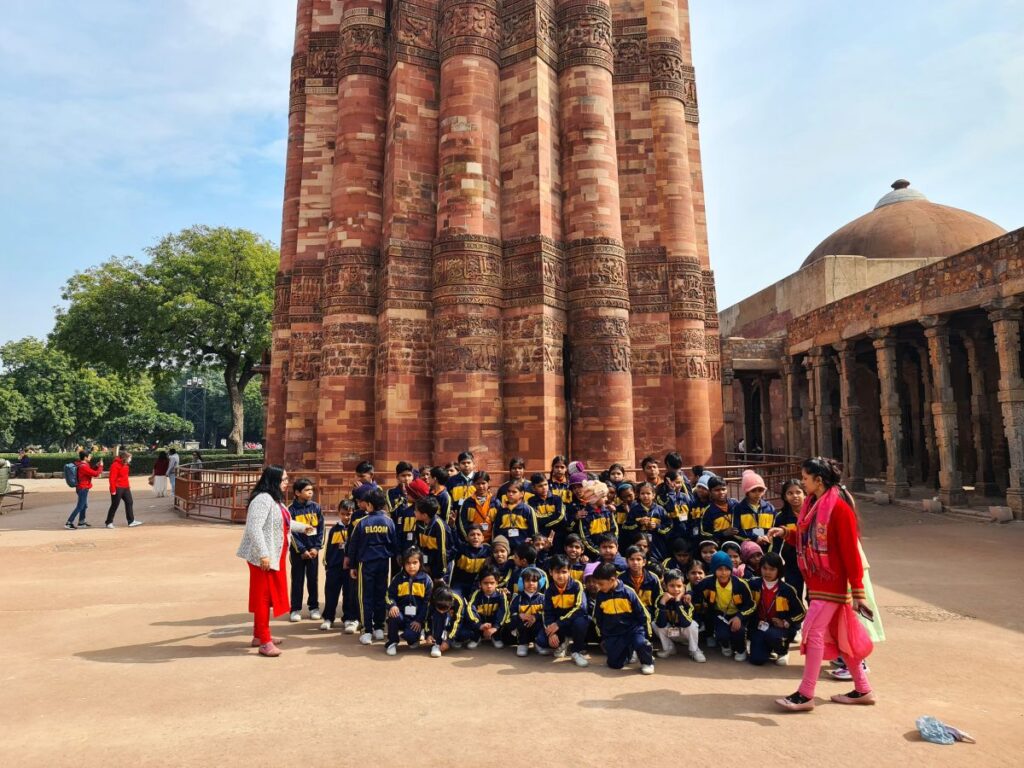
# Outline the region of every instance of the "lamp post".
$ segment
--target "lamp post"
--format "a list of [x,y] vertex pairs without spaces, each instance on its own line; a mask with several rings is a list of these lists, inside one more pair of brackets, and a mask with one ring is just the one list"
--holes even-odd
[[187,379],[184,385],[183,406],[183,418],[193,423],[195,430],[195,435],[202,448],[205,438],[206,412],[206,394],[205,381],[202,377],[196,376]]

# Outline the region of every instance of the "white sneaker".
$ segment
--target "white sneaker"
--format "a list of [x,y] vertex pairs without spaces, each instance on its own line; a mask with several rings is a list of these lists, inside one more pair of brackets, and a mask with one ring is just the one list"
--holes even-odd
[[629,665],[637,663],[639,661],[638,656],[636,652],[633,652],[629,659],[626,663]]
[[398,647],[396,643],[393,643],[386,646],[386,655],[391,656],[396,656]]
[[724,657],[730,657],[733,655],[733,651],[731,647],[724,646],[721,648],[721,652]]
[[551,654],[551,650],[540,645],[536,645],[535,647],[538,655],[547,656]]
[[373,639],[377,641],[383,641],[385,636],[383,629],[375,629],[373,632]]
[[290,622],[295,623],[301,621],[301,613],[297,611],[290,612],[289,618]]
[[139,520],[135,520],[128,524],[129,528],[141,526],[144,522]]
[[516,653],[517,657],[526,657],[528,654],[528,645],[518,645],[516,649]]
[[116,526],[112,523],[108,523],[104,526],[108,529],[114,529],[115,527]]
[[499,639],[495,639],[493,640],[492,641],[493,645],[496,649],[500,649],[504,647],[504,643],[500,640]]
[[588,667],[590,663],[588,659],[579,652],[574,652],[571,657],[576,666],[583,668],[584,667]]
[[774,663],[779,666],[787,666],[789,662],[789,657],[788,653],[778,656]]
[[364,645],[371,645],[373,641],[373,637],[371,633],[367,632],[359,636],[359,642]]
[[480,642],[473,640],[466,642],[466,648],[471,650],[477,648]]
[[355,635],[358,631],[358,622],[354,621],[348,621],[344,623],[343,630],[344,634],[351,635]]
[[442,652],[440,646],[434,644],[430,652],[430,656],[433,658],[439,658],[442,656]]
[[321,624],[319,628],[322,631],[327,631],[331,629],[332,623],[328,620],[324,620]]
[[645,675],[653,675],[655,670],[653,663],[648,665],[642,665],[640,669],[641,673]]
[[747,660],[747,654],[744,652],[739,652],[734,655],[733,659],[737,662],[743,662]]
[[693,661],[699,663],[705,663],[707,660],[705,656],[702,651],[698,648],[690,652],[690,656]]
[[312,609],[309,614],[309,618],[312,620],[321,620],[322,616],[321,612],[317,609]]

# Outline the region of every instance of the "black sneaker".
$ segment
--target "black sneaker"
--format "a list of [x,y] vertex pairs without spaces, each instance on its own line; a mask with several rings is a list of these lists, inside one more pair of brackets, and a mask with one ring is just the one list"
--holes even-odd
[[70,530],[74,530],[77,528],[74,524],[70,522],[66,522],[64,528]]

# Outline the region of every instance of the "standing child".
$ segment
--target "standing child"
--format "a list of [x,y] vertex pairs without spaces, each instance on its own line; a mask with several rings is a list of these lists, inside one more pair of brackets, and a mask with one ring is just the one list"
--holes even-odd
[[430,611],[426,641],[431,645],[430,657],[437,658],[452,647],[460,647],[463,642],[469,638],[470,632],[466,627],[466,605],[464,600],[444,585],[440,585],[432,591]]
[[432,581],[428,575],[421,571],[422,555],[416,547],[410,547],[402,554],[402,570],[392,580],[387,592],[386,601],[388,607],[386,655],[393,656],[397,654],[399,640],[404,639],[410,648],[417,648],[427,617],[430,596],[433,588]]
[[565,643],[571,641],[570,650],[573,662],[579,667],[589,667],[589,661],[585,656],[587,632],[590,623],[585,592],[582,583],[571,577],[569,561],[565,556],[557,555],[550,560],[549,567],[551,582],[544,595],[543,632],[539,637],[548,648],[557,649],[563,647]]
[[351,575],[358,582],[362,633],[359,638],[360,644],[369,645],[375,640],[383,640],[386,615],[385,597],[388,585],[389,562],[396,555],[396,536],[394,524],[385,511],[387,500],[383,490],[376,488],[364,494],[359,503],[366,515],[355,524],[349,539],[349,561],[352,566]]
[[514,548],[521,543],[528,543],[538,536],[539,530],[534,509],[524,502],[522,486],[519,481],[508,482],[505,494],[508,504],[499,509],[495,525],[495,533],[508,539]]
[[723,656],[731,656],[737,661],[747,660],[746,645],[746,620],[753,614],[755,607],[749,587],[743,580],[733,575],[733,560],[724,552],[718,552],[711,558],[712,575],[707,577],[699,584],[693,599],[704,606],[708,630],[721,647]]
[[698,646],[699,634],[698,625],[693,616],[692,597],[687,593],[683,574],[676,570],[669,570],[665,577],[665,592],[658,598],[655,625],[655,632],[662,646],[662,650],[658,652],[658,657],[663,659],[676,654],[675,644],[686,642],[690,657],[696,662],[702,663],[707,661]]
[[750,619],[750,663],[759,666],[765,664],[773,652],[777,655],[776,664],[782,666],[788,665],[788,649],[806,613],[802,602],[792,586],[782,580],[783,559],[776,553],[767,553],[761,565],[761,576],[749,580],[749,586],[757,609]]
[[485,542],[490,542],[494,534],[495,521],[499,513],[499,506],[495,497],[491,495],[489,488],[490,476],[486,471],[480,471],[475,474],[472,485],[473,493],[464,500],[458,513],[458,529],[460,537],[465,541],[468,525],[478,525],[481,529]]
[[717,477],[711,477],[707,484],[711,501],[710,505],[701,517],[701,533],[706,538],[712,538],[721,545],[726,541],[735,540],[740,535],[735,523],[735,513],[738,502],[728,497],[728,490],[725,481]]
[[598,542],[598,563],[611,563],[615,568],[620,577],[628,570],[628,564],[625,559],[619,553],[618,543],[613,535],[609,534],[605,534]]
[[762,499],[767,490],[763,479],[755,471],[747,469],[742,473],[741,488],[744,498],[738,502],[735,512],[736,518],[736,526],[739,530],[739,537],[746,540],[753,541],[766,548],[770,543],[766,532],[774,527],[777,513],[773,505]]
[[484,542],[483,534],[480,526],[475,524],[469,526],[466,532],[467,542],[457,542],[451,578],[451,589],[461,596],[466,596],[474,590],[477,580],[491,554],[491,546]]
[[804,580],[798,565],[796,548],[788,542],[788,536],[796,536],[798,514],[803,504],[805,496],[799,480],[789,479],[784,482],[781,488],[782,505],[776,517],[775,525],[786,532],[786,536],[771,539],[770,551],[778,553],[784,561],[784,579],[802,599],[804,592]]
[[571,533],[566,536],[564,548],[564,553],[568,561],[571,577],[581,582],[583,581],[585,569],[588,563],[588,559],[584,553],[584,548],[582,542],[578,534]]
[[466,451],[459,454],[457,460],[459,472],[448,478],[446,487],[457,510],[461,507],[464,501],[473,494],[473,482],[475,474],[475,458],[472,452]]
[[410,462],[399,461],[396,466],[396,485],[387,491],[388,508],[393,520],[397,520],[398,514],[401,509],[411,506],[409,495],[409,484],[414,480],[413,466]]
[[509,541],[504,536],[495,536],[491,543],[491,556],[485,567],[489,568],[497,576],[499,589],[510,592],[512,588],[511,580],[514,564],[511,558],[511,549]]
[[324,554],[324,564],[326,572],[325,587],[325,602],[320,629],[324,631],[329,630],[335,622],[338,603],[342,601],[342,622],[346,634],[354,634],[358,627],[358,604],[355,586],[344,566],[349,524],[355,504],[348,498],[338,504],[339,521],[327,532]]
[[293,520],[317,531],[309,536],[302,533],[297,533],[291,537],[290,561],[291,569],[291,606],[290,621],[297,622],[301,620],[301,613],[304,582],[308,593],[307,602],[310,620],[320,621],[318,577],[319,554],[323,546],[325,525],[320,506],[312,500],[315,492],[314,483],[307,478],[299,478],[293,485],[293,500],[289,507],[289,511]]
[[524,500],[529,501],[533,494],[533,490],[526,477],[525,460],[521,457],[513,457],[509,462],[509,479],[503,484],[499,488],[495,495],[499,505],[503,507],[507,506],[505,495],[509,485],[514,481],[519,481],[523,491]]
[[539,568],[529,566],[521,574],[522,587],[512,598],[509,609],[509,620],[506,637],[517,644],[516,655],[522,657],[528,655],[528,647],[530,643],[534,644],[538,654],[546,655],[546,647],[543,622],[544,594],[540,590],[540,584],[545,575]]
[[614,564],[603,563],[593,572],[598,592],[595,602],[595,617],[599,634],[605,646],[608,666],[613,669],[623,669],[635,652],[641,662],[641,673],[647,675],[654,674],[653,648],[648,638],[651,634],[650,617],[634,591],[618,579]]
[[614,511],[605,507],[604,503],[607,495],[607,485],[598,481],[586,481],[581,487],[581,500],[582,506],[576,516],[575,525],[588,555],[595,557],[599,555],[598,538],[604,535],[609,534],[617,539],[618,535],[618,528],[615,522]]
[[572,492],[569,487],[568,478],[568,464],[567,460],[564,456],[558,455],[552,459],[550,472],[549,485],[549,491],[561,497],[564,505],[569,505],[573,500]]
[[448,479],[448,473],[441,467],[432,467],[427,474],[427,479],[431,496],[435,497],[438,503],[440,517],[451,526],[456,524],[457,510],[453,504],[450,496],[446,489],[446,483]]
[[395,524],[399,547],[403,550],[418,545],[419,535],[423,532],[416,517],[415,506],[420,499],[430,496],[429,487],[426,481],[421,478],[417,478],[410,481],[405,488],[404,503],[400,503],[397,509],[393,509],[392,516]]
[[471,594],[466,607],[470,633],[466,646],[471,649],[476,648],[481,640],[491,640],[495,648],[502,648],[501,630],[507,620],[509,607],[507,595],[498,588],[497,574],[486,568],[480,575],[479,588]]
[[433,581],[444,581],[450,578],[449,565],[454,549],[453,538],[447,524],[439,513],[440,509],[436,497],[429,496],[417,500],[415,508],[416,519],[420,529],[419,538],[419,548],[422,554],[422,565]]
[[623,577],[625,583],[633,589],[650,616],[654,616],[657,603],[662,593],[661,581],[653,574],[647,570],[647,560],[642,550],[635,546],[626,550],[627,573]]
[[557,552],[564,548],[565,530],[565,512],[561,497],[550,492],[547,478],[542,473],[535,473],[531,478],[531,487],[533,492],[527,502],[534,510],[541,535],[547,538],[549,542],[548,548]]
[[135,519],[133,509],[133,498],[129,478],[129,469],[132,459],[132,454],[125,450],[120,450],[116,458],[111,465],[108,478],[111,501],[105,523],[106,528],[111,529],[115,527],[113,521],[119,505],[123,501],[125,505],[125,513],[128,527],[137,527],[143,523]]
[[[636,488],[632,483],[624,482],[618,485],[616,489],[616,494],[617,502],[615,506],[615,521],[621,533],[629,515],[630,509],[636,500]],[[624,534],[620,540],[620,546],[629,545]]]
[[672,527],[672,521],[668,519],[664,510],[655,500],[655,489],[650,483],[642,483],[637,490],[638,501],[631,506],[626,522],[621,529],[629,545],[635,544],[640,535],[650,534],[656,557],[664,558],[666,547],[664,543],[665,536],[669,533]]

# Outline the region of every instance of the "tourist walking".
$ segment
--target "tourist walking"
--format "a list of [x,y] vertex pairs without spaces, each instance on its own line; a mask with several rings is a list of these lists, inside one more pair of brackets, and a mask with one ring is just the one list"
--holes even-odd
[[236,554],[247,562],[250,576],[248,609],[254,616],[252,647],[258,647],[260,656],[276,657],[281,653],[276,645],[282,641],[271,636],[270,625],[271,610],[275,617],[288,613],[290,604],[285,566],[291,532],[315,535],[316,529],[293,521],[284,502],[288,484],[288,475],[282,467],[273,465],[265,468],[249,498],[245,528],[242,539]]
[[150,481],[156,497],[160,498],[165,497],[169,486],[167,474],[169,463],[169,458],[166,451],[159,451],[153,467],[153,471],[150,477]]
[[77,500],[76,505],[65,524],[66,529],[76,529],[76,527],[91,527],[86,518],[89,492],[92,488],[92,480],[102,474],[104,468],[102,458],[96,467],[90,465],[91,451],[81,450],[79,454],[79,460],[75,462],[76,472],[76,494]]
[[133,499],[130,486],[129,469],[133,454],[125,450],[121,450],[111,465],[109,475],[109,485],[111,496],[111,504],[108,511],[105,523],[106,528],[111,529],[115,527],[113,521],[120,503],[124,501],[126,519],[129,527],[136,527],[142,525],[142,521],[135,520],[133,510]]
[[859,526],[853,498],[839,483],[840,473],[837,464],[831,459],[816,457],[803,462],[801,483],[807,496],[801,508],[795,530],[775,527],[769,531],[771,538],[783,538],[796,549],[799,566],[806,582],[810,604],[803,624],[801,650],[805,657],[805,669],[799,689],[791,695],[775,700],[782,708],[792,711],[813,710],[816,685],[823,659],[844,658],[854,683],[854,690],[831,697],[832,701],[843,704],[874,704],[876,700],[862,662],[872,651],[872,642],[855,611],[870,620],[873,615],[866,599],[863,562],[859,545]]
[[169,482],[172,498],[175,494],[175,488],[180,458],[175,448],[171,447],[168,451],[168,466],[166,474]]

